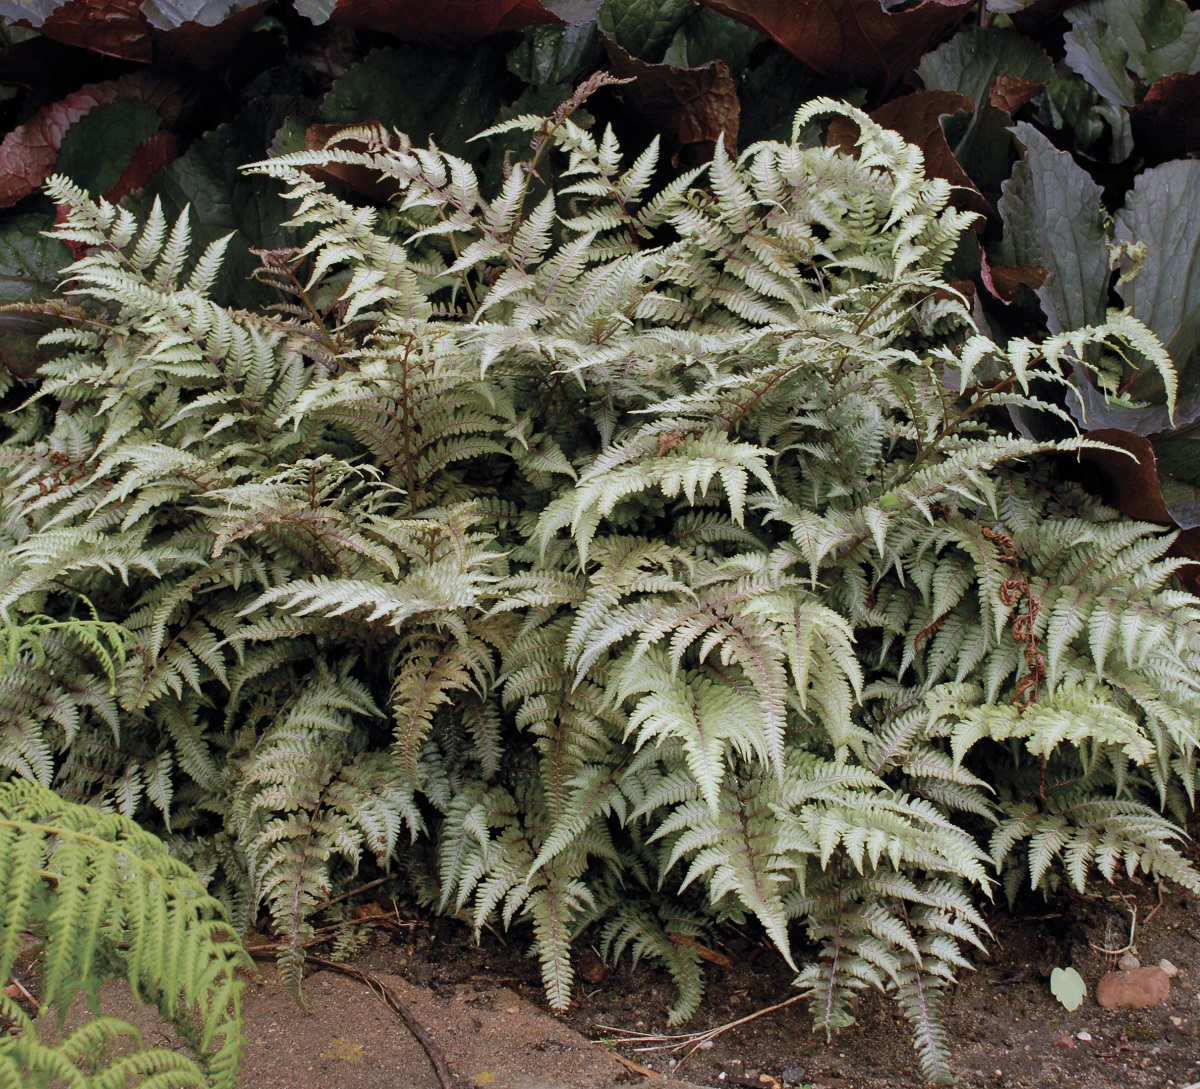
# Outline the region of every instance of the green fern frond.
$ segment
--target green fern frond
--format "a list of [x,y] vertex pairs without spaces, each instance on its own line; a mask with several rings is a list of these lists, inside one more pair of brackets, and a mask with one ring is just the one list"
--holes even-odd
[[0,974],[9,975],[29,931],[40,944],[42,1002],[64,1016],[80,989],[95,1000],[105,974],[123,975],[139,999],[154,1003],[187,1045],[190,1057],[162,1049],[144,1050],[100,1068],[93,1067],[100,1043],[127,1034],[140,1044],[135,1029],[111,1018],[96,1019],[51,1046],[41,1043],[35,1026],[14,1001],[3,999],[5,1015],[24,1026],[20,1038],[2,1050],[0,1065],[13,1077],[19,1069],[36,1077],[55,1076],[80,1085],[124,1084],[131,1075],[139,1085],[181,1084],[234,1089],[245,1044],[241,1034],[240,995],[243,985],[234,972],[251,964],[218,902],[207,895],[191,870],[168,855],[162,843],[125,818],[66,802],[36,783],[16,781],[0,786],[0,878],[8,895],[0,923]]

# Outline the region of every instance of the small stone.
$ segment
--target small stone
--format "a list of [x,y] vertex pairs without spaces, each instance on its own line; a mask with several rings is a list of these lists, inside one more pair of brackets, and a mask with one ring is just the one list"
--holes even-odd
[[1077,1039],[1083,1042],[1091,1042],[1093,1038],[1089,1032],[1085,1031],[1081,1031],[1076,1034]]
[[1181,1027],[1183,1022],[1182,1018],[1173,1015],[1170,1019],[1172,1023],[1175,1027]]
[[784,1069],[781,1073],[780,1080],[784,1083],[790,1085],[798,1085],[804,1082],[805,1078],[804,1076],[805,1072],[802,1066],[793,1066]]
[[588,982],[595,984],[602,983],[608,974],[608,968],[600,957],[593,950],[585,949],[579,955],[577,965],[579,975]]
[[1121,956],[1118,962],[1118,967],[1120,971],[1126,972],[1133,971],[1141,967],[1140,959],[1128,952]]
[[1096,989],[1096,999],[1099,1005],[1106,1009],[1146,1009],[1155,1007],[1167,1001],[1170,994],[1170,977],[1159,967],[1148,967],[1125,972],[1110,972],[1101,977]]
[[1160,961],[1158,966],[1168,977],[1173,978],[1178,975],[1178,968],[1170,961],[1164,958]]

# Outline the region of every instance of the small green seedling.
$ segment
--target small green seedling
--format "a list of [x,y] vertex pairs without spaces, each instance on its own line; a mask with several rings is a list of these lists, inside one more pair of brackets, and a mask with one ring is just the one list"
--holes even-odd
[[1055,967],[1052,972],[1050,979],[1050,990],[1067,1011],[1073,1011],[1079,1007],[1087,993],[1087,987],[1083,979],[1073,967],[1063,968]]

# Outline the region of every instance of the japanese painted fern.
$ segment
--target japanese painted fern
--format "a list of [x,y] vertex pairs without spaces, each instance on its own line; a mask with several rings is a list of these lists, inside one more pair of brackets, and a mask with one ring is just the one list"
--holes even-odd
[[[264,904],[289,941],[283,963],[296,985],[309,916],[368,856],[385,868],[413,837],[430,836],[439,904],[476,922],[529,920],[551,1005],[565,1007],[572,987],[571,938],[596,923],[608,950],[662,958],[681,989],[674,1020],[696,1010],[703,973],[689,945],[721,920],[755,915],[811,993],[816,1026],[841,1029],[861,987],[891,991],[910,1020],[925,1074],[950,1076],[938,1004],[988,930],[975,905],[998,882],[1044,886],[1139,870],[1200,889],[1177,841],[1195,790],[1200,691],[1200,603],[1174,586],[1169,534],[1119,517],[1056,476],[1053,459],[1085,445],[1026,441],[1007,425],[1010,405],[1067,415],[1040,394],[1115,352],[1174,376],[1164,350],[1128,315],[1038,344],[986,340],[941,271],[971,217],[948,207],[949,186],[925,179],[920,152],[849,108],[818,101],[796,119],[845,112],[860,126],[859,154],[765,142],[657,187],[657,145],[626,164],[610,131],[598,138],[560,114],[511,122],[532,134],[535,152],[487,196],[465,161],[368,126],[321,152],[283,156],[252,168],[286,184],[304,247],[264,254],[261,276],[281,289],[282,305],[267,314],[225,310],[207,299],[222,245],[192,259],[186,219],[169,226],[157,208],[145,224],[57,179],[61,237],[85,253],[71,268],[34,396],[12,387],[1,471],[0,621],[69,617],[84,597],[129,640],[111,699],[93,645],[22,652],[0,687],[0,759],[14,770],[158,823],[248,920]],[[306,172],[331,162],[375,170],[396,193],[386,213],[346,202]]]

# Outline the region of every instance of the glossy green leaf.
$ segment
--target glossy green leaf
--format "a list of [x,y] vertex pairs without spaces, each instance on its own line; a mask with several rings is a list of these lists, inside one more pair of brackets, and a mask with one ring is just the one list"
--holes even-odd
[[1047,86],[1039,104],[1038,121],[1046,130],[1059,132],[1064,143],[1089,158],[1102,162],[1120,163],[1128,159],[1133,150],[1133,137],[1129,110],[1102,96],[1093,85],[1062,64]]
[[1014,265],[1041,265],[1049,271],[1047,279],[1037,293],[1052,332],[1099,323],[1106,314],[1109,273],[1108,242],[1100,188],[1067,153],[1058,151],[1042,133],[1023,121],[1013,130],[1025,149],[1023,161],[1015,167],[1011,178],[1004,186],[999,208],[1005,224],[1004,242],[996,263]]
[[663,58],[663,62],[681,68],[701,67],[717,60],[723,61],[734,73],[744,68],[756,46],[763,40],[763,36],[753,29],[709,8],[699,8],[678,28]]
[[1105,97],[1124,106],[1134,106],[1137,100],[1137,87],[1129,72],[1149,83],[1170,74],[1200,71],[1200,12],[1191,12],[1182,0],[1092,0],[1088,4],[1067,10],[1066,16],[1073,26],[1064,41],[1067,63],[1090,82]]
[[917,71],[927,89],[957,92],[971,98],[977,107],[968,118],[962,131],[951,143],[955,157],[980,189],[993,200],[999,196],[1001,182],[1009,175],[1012,161],[1012,148],[1005,131],[1012,122],[1010,115],[992,104],[989,97],[998,77],[1005,76],[1044,84],[1053,74],[1053,63],[1042,48],[1015,30],[983,28],[970,26],[924,57]]
[[1053,73],[1053,63],[1040,46],[1013,29],[999,29],[970,26],[961,31],[948,41],[924,56],[916,72],[928,89],[956,91],[971,98],[981,106],[999,75],[1006,75],[1038,81],[1047,81]]
[[62,143],[56,169],[70,177],[94,195],[103,195],[115,185],[139,146],[161,127],[162,121],[156,110],[143,101],[132,98],[121,98],[90,111],[67,130]]
[[26,213],[11,218],[0,227],[0,304],[41,297],[51,293],[60,280],[59,270],[71,261],[70,252],[62,242],[47,237],[42,233],[53,227],[53,217],[40,213]]
[[505,69],[503,53],[489,42],[467,53],[451,54],[408,46],[375,50],[341,77],[322,101],[319,118],[324,122],[352,124],[372,119],[409,133],[416,143],[424,143],[432,136],[441,147],[455,154],[475,158],[468,150],[468,140],[493,122],[500,104]]
[[644,60],[657,61],[661,59],[662,52],[692,10],[692,0],[606,0],[598,18],[598,24],[602,32],[629,53]]
[[576,26],[539,26],[525,29],[522,41],[507,53],[507,69],[527,83],[537,86],[549,84],[565,84],[578,79],[585,74],[585,67],[596,63],[600,57],[595,23]]

